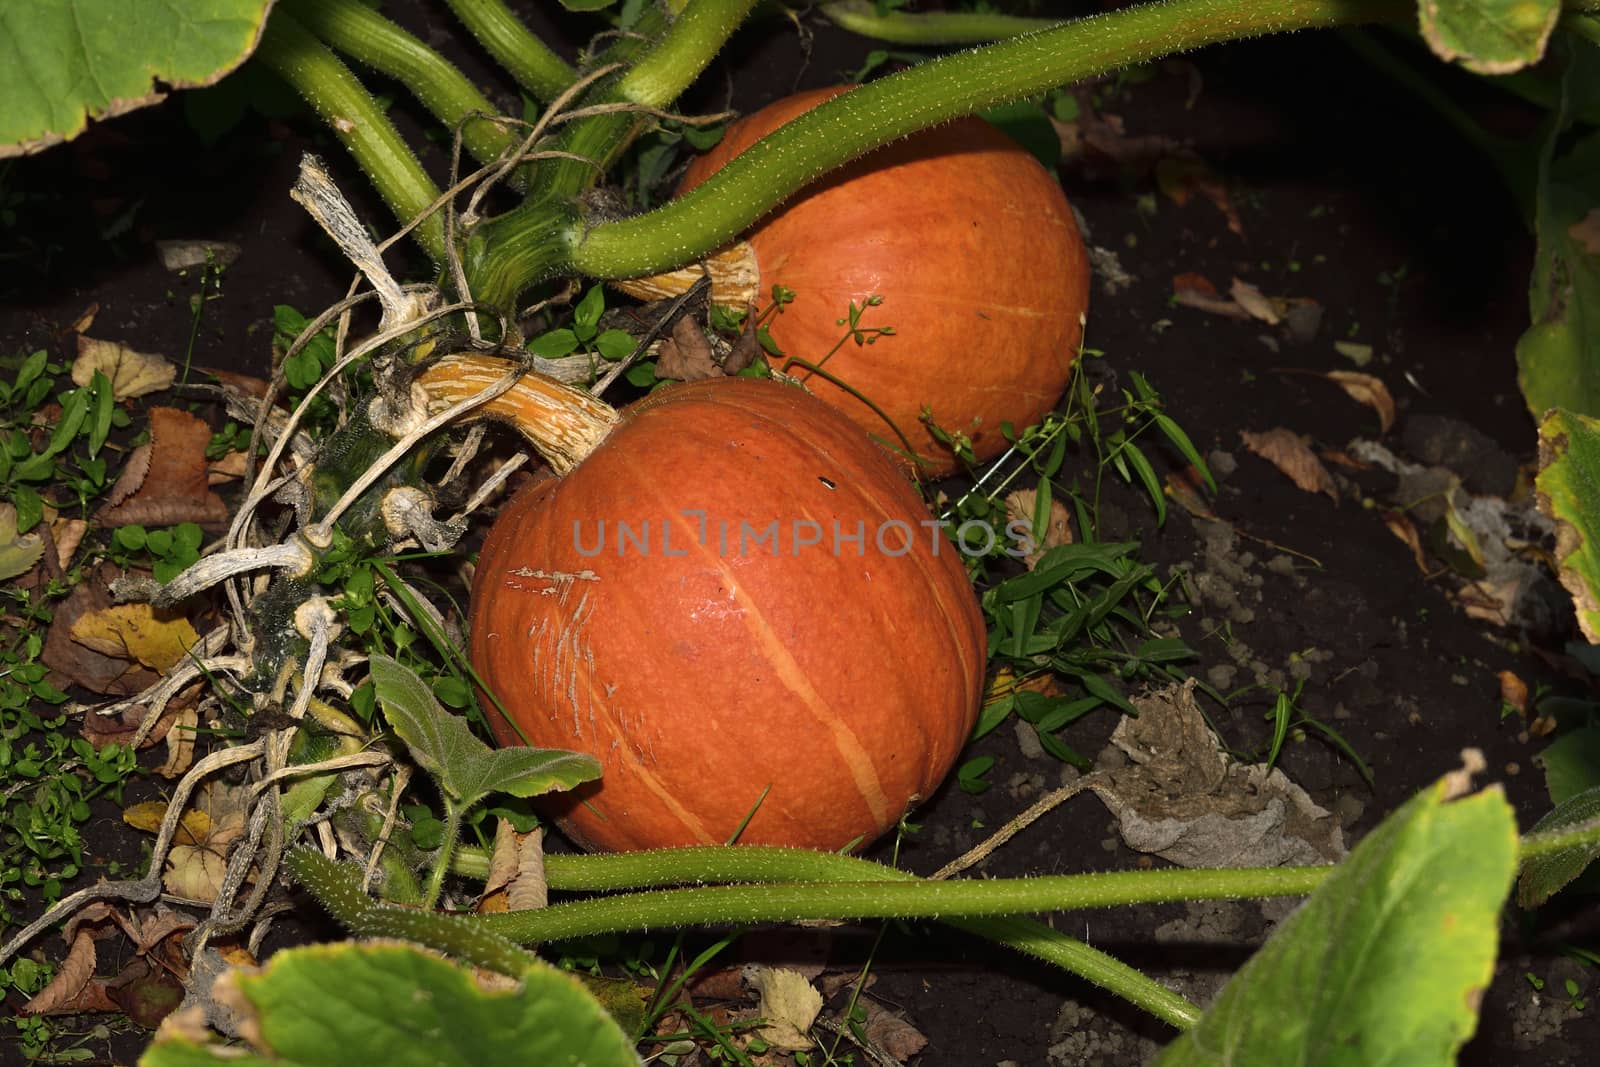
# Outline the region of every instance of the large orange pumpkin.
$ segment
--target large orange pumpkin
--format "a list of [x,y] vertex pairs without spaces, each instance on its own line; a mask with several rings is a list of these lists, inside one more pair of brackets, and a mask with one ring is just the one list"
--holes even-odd
[[[779,283],[798,295],[769,321],[771,335],[787,356],[817,363],[841,340],[848,306],[878,294],[884,303],[865,312],[863,327],[892,326],[896,334],[863,346],[848,341],[825,363],[825,369],[874,402],[923,458],[922,473],[942,475],[956,468],[955,456],[918,421],[925,406],[940,427],[969,435],[979,459],[993,458],[1008,446],[1000,425],[1008,421],[1019,431],[1049,413],[1063,392],[1081,341],[1091,271],[1073,214],[1057,180],[1013,140],[980,118],[965,118],[884,147],[814,185],[756,226],[746,237],[755,257],[761,300]],[[718,146],[691,164],[678,191],[694,188],[761,137],[842,90],[826,89],[787,97],[732,125]],[[811,390],[838,406],[871,433],[899,446],[899,439],[885,419],[851,393],[792,364]]]
[[[722,379],[666,388],[635,406],[569,474],[529,486],[505,506],[486,539],[475,574],[471,616],[471,661],[516,724],[492,715],[500,742],[589,751],[604,764],[601,780],[554,800],[558,824],[584,847],[613,850],[727,842],[753,810],[739,842],[836,849],[883,833],[945,777],[975,722],[983,684],[986,633],[958,551],[936,530],[915,490],[881,449],[842,415],[798,388],[767,381]],[[424,378],[437,402],[463,395],[460,358],[452,370]]]

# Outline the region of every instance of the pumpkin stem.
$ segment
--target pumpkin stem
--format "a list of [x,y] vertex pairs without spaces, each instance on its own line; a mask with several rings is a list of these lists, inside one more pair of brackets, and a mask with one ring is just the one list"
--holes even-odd
[[748,242],[740,240],[699,262],[671,271],[637,278],[612,280],[609,285],[630,296],[646,301],[672,298],[686,293],[703,277],[709,277],[711,284],[710,299],[716,305],[741,309],[760,299],[760,272],[754,249]]
[[470,353],[451,354],[426,367],[416,381],[427,394],[430,415],[502,383],[510,375],[518,376],[510,388],[468,412],[467,419],[485,417],[508,423],[527,439],[559,476],[570,472],[602,442],[621,420],[617,410],[590,394],[545,375],[524,369],[520,364],[507,358]]

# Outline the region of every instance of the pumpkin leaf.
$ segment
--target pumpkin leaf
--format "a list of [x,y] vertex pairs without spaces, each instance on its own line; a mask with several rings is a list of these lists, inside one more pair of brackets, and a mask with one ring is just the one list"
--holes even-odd
[[1561,0],[1421,0],[1419,7],[1421,32],[1432,50],[1443,59],[1455,61],[1479,74],[1502,74],[1512,72],[1539,61],[1562,9]]
[[[1600,856],[1600,843],[1588,843],[1530,859],[1523,867],[1517,886],[1517,904],[1524,908],[1538,907],[1579,876]],[[1559,804],[1535,824],[1530,833],[1573,827],[1600,816],[1600,786],[1596,786]]]
[[176,1030],[165,1031],[139,1062],[145,1067],[230,1064],[337,1067],[353,1062],[382,1062],[391,1067],[430,1067],[442,1063],[579,1063],[595,1067],[636,1067],[639,1061],[624,1033],[579,981],[549,965],[537,963],[505,988],[486,988],[466,968],[406,944],[343,944],[284,949],[258,973],[229,972],[219,993],[235,1005],[255,1054],[239,1056],[241,1049],[199,1044]]
[[1540,471],[1536,479],[1540,508],[1557,523],[1556,557],[1561,582],[1572,596],[1581,630],[1591,643],[1600,642],[1600,420],[1557,408],[1540,425]]
[[591,756],[562,750],[518,748],[492,749],[472,734],[465,720],[442,707],[427,684],[413,671],[387,656],[373,655],[369,665],[378,701],[390,725],[408,746],[417,761],[461,807],[468,807],[492,792],[525,798],[572,787],[600,776],[600,763]]
[[188,0],[180,5],[164,0],[9,0],[0,7],[0,101],[0,157],[36,152],[79,135],[90,120],[115,116],[163,100],[169,89],[211,85],[245,60],[255,47],[272,0]]
[[1370,833],[1223,989],[1199,1023],[1164,1050],[1158,1065],[1317,1063],[1321,1065],[1447,1067],[1476,1027],[1478,1002],[1492,975],[1500,912],[1518,863],[1514,812],[1497,787],[1455,800],[1457,775],[1448,776],[1411,800]]

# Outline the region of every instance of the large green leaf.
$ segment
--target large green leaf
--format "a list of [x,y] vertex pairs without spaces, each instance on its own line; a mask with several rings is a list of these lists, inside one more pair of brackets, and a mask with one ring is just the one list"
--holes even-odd
[[1166,1066],[1316,1064],[1322,1067],[1444,1067],[1475,1030],[1477,1002],[1492,977],[1499,912],[1510,888],[1517,863],[1517,832],[1512,810],[1497,788],[1453,801],[1443,780],[1402,807],[1373,831],[1225,987],[1197,1026],[1168,1047],[1157,1062]]
[[[1518,882],[1517,903],[1524,908],[1537,907],[1581,875],[1600,855],[1600,843],[1573,847],[1530,859],[1524,866]],[[1573,828],[1600,816],[1600,787],[1595,787],[1567,799],[1536,823],[1530,833]]]
[[[1516,351],[1521,389],[1532,414],[1539,419],[1555,407],[1600,417],[1600,360],[1594,357],[1600,346],[1600,134],[1589,134],[1562,157],[1548,157],[1541,167],[1533,211],[1537,239],[1535,267],[1530,281],[1531,327],[1518,342]],[[1600,64],[1600,50],[1582,43],[1575,50],[1572,63]],[[1554,128],[1550,134],[1551,150],[1564,131]]]
[[0,157],[37,151],[79,135],[89,120],[114,116],[162,100],[167,89],[211,85],[243,62],[254,49],[273,0],[3,0],[0,10]]
[[1540,471],[1536,480],[1540,507],[1557,522],[1556,558],[1561,581],[1573,597],[1581,630],[1591,643],[1600,642],[1600,454],[1600,420],[1560,409],[1551,412],[1540,426]]
[[1435,53],[1446,60],[1456,60],[1469,69],[1484,74],[1505,74],[1535,63],[1541,58],[1562,9],[1561,0],[1419,0],[1420,25],[1423,35]]
[[257,1054],[240,1057],[237,1050],[197,1044],[178,1037],[157,1041],[140,1060],[141,1067],[242,1064],[252,1067],[345,1067],[349,1064],[383,1063],[384,1067],[436,1067],[440,1065],[581,1064],[587,1067],[637,1067],[639,1060],[625,1035],[578,980],[545,964],[536,965],[514,988],[486,991],[466,969],[422,950],[402,944],[340,944],[291,949],[278,953],[261,973],[237,978],[246,1013],[243,1028]]
[[395,732],[405,741],[420,766],[434,776],[452,799],[464,809],[492,792],[527,798],[555,790],[569,789],[600,776],[600,763],[592,756],[567,751],[524,748],[492,749],[472,734],[464,719],[442,708],[425,682],[414,672],[389,657],[374,654],[369,665],[378,701]]

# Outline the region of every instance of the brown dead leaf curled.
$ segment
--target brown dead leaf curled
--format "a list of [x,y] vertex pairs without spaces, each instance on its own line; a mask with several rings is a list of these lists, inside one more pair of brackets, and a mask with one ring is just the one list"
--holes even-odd
[[170,779],[181,777],[193,763],[195,742],[199,723],[197,707],[192,702],[178,712],[166,735],[167,757],[155,772],[162,777]]
[[1173,298],[1175,303],[1207,312],[1246,321],[1251,317],[1249,312],[1232,299],[1223,297],[1212,283],[1203,275],[1193,272],[1184,272],[1173,277]]
[[246,451],[230,451],[217,460],[210,462],[207,468],[208,485],[214,486],[243,478],[248,468],[249,456]]
[[1418,530],[1410,518],[1402,512],[1388,511],[1383,514],[1383,520],[1387,529],[1410,549],[1415,563],[1419,571],[1425,575],[1432,575],[1433,569],[1429,566],[1426,553],[1423,548]]
[[507,819],[498,820],[490,862],[489,874],[476,911],[485,914],[542,908],[548,904],[548,887],[544,870],[543,831],[539,827],[527,833],[518,833]]
[[159,240],[155,242],[161,263],[166,270],[174,272],[213,264],[219,267],[228,267],[242,254],[240,246],[230,242],[199,240]]
[[131,603],[105,607],[85,614],[72,624],[70,632],[73,640],[103,655],[119,659],[135,661],[158,672],[164,672],[185,658],[189,650],[199,639],[199,635],[185,617],[164,612],[159,614],[149,603]]
[[1331,474],[1301,438],[1286,428],[1279,427],[1263,432],[1241,431],[1241,437],[1247,449],[1271,463],[1294,482],[1296,486],[1307,492],[1324,493],[1338,503],[1338,490]]
[[1327,379],[1339,385],[1351,398],[1371,408],[1378,414],[1381,432],[1387,433],[1394,423],[1396,415],[1395,404],[1387,387],[1381,380],[1371,375],[1352,371],[1332,371],[1325,374]]
[[205,451],[213,435],[208,424],[186,411],[165,407],[150,408],[152,440],[145,458],[134,452],[107,505],[95,517],[101,524],[114,527],[137,524],[155,527],[191,522],[218,528],[230,518],[226,503],[210,489]]
[[93,981],[97,962],[94,932],[87,926],[79,926],[72,934],[68,956],[59,964],[54,979],[21,1007],[20,1014],[34,1016],[112,1011],[118,1011],[117,1005],[106,995],[103,985]]
[[658,377],[689,382],[724,376],[724,370],[716,363],[710,343],[696,321],[690,315],[682,315],[674,322],[670,338],[662,342],[656,357],[656,373]]
[[865,1029],[868,1041],[891,1056],[897,1061],[903,1063],[922,1052],[928,1044],[927,1038],[906,1018],[881,1006],[868,998],[864,1001],[866,1014]]
[[1223,182],[1200,157],[1190,152],[1180,152],[1161,159],[1155,167],[1156,183],[1163,194],[1182,207],[1194,194],[1198,194],[1213,204],[1223,215],[1229,231],[1239,236],[1245,236],[1242,221]]
[[96,371],[102,372],[111,383],[114,397],[118,400],[130,399],[165,390],[172,385],[176,377],[176,368],[161,355],[142,353],[117,343],[94,339],[80,334],[77,338],[78,355],[71,366],[71,377],[79,387],[88,387]]
[[214,901],[226,872],[228,851],[244,833],[250,794],[248,786],[234,785],[213,778],[200,788],[194,810],[207,818],[204,831],[191,844],[175,844],[170,852],[162,883],[169,892],[181,898],[206,902]]
[[1497,675],[1501,700],[1505,705],[1514,709],[1520,716],[1527,717],[1529,710],[1529,690],[1527,684],[1514,671],[1502,670]]

